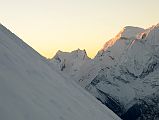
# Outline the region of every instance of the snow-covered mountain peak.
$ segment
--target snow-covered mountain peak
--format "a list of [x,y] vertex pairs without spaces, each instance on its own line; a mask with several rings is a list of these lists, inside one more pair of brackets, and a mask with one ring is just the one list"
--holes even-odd
[[142,28],[130,26],[127,26],[123,28],[122,29],[115,37],[110,40],[106,42],[104,46],[101,50],[104,50],[105,51],[112,46],[119,40],[131,40],[136,39],[137,35],[145,30]]
[[145,30],[142,28],[130,26],[125,26],[127,27],[124,27],[122,32],[121,33],[121,37],[124,37],[128,39],[132,38],[136,38],[136,35]]
[[77,76],[75,75],[77,75],[79,71],[81,66],[88,61],[91,60],[87,55],[86,51],[84,50],[76,49],[78,50],[75,50],[71,52],[63,52],[59,50],[56,54],[50,61],[50,62],[53,66],[57,66],[54,68],[59,68],[57,69],[63,72],[61,73],[65,76],[68,76],[72,78],[73,76],[73,78]]

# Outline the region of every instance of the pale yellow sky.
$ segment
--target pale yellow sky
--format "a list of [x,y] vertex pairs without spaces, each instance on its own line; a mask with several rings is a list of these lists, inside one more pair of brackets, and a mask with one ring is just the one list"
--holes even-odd
[[11,0],[0,0],[0,22],[21,38],[27,43],[35,49],[41,54],[47,57],[53,57],[57,50],[67,51],[71,51],[79,48],[82,49],[86,49],[90,57],[93,57],[106,41],[113,37],[117,33],[119,32],[121,28],[127,25],[143,27],[146,28],[150,26],[159,22],[159,13],[158,15],[159,7],[159,0]]

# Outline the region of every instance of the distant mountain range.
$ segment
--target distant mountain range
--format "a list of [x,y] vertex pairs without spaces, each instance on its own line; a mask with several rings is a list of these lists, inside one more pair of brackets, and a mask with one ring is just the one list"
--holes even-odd
[[89,59],[85,51],[79,50],[74,51],[70,53],[59,52],[50,60],[51,66],[56,66],[57,70],[66,77],[71,79],[77,83],[88,91],[100,101],[108,107],[118,115],[124,120],[159,120],[159,23],[147,29],[129,26],[125,27],[112,39],[105,43],[104,47],[98,52],[94,59]]

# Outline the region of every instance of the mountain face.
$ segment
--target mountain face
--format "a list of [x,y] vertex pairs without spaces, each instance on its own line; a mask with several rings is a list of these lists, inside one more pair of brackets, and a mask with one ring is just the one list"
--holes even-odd
[[124,120],[158,120],[159,118],[159,74],[159,25],[155,25],[147,29],[137,28],[139,27],[133,27],[129,26],[124,28],[112,39],[107,42],[104,46],[98,53],[94,59],[89,61],[88,63],[84,63],[80,68],[78,77],[76,77],[75,81],[97,98],[101,102],[112,110],[117,114]]
[[105,43],[105,44],[101,50],[98,53],[93,60],[88,63],[89,64],[84,64],[79,73],[78,79],[79,81],[83,81],[85,82],[80,82],[80,85],[84,87],[84,88],[89,84],[90,84],[93,79],[97,76],[99,71],[106,68],[109,69],[114,65],[118,64],[119,60],[120,62],[120,57],[125,53],[128,48],[132,43],[134,39],[135,38],[139,35],[138,34],[144,31],[144,29],[136,27],[126,26],[128,27],[125,27],[112,39]]
[[105,120],[103,119],[112,120],[121,120],[114,113],[104,106],[72,81],[72,82],[66,80],[48,65],[50,63],[15,35],[8,30],[4,26],[0,25],[0,119],[3,120],[52,120],[50,119],[57,120],[98,120],[96,119]]
[[[157,25],[145,30],[137,28],[135,34],[125,34],[123,37],[122,34],[115,40],[112,46],[112,40],[108,41],[105,45],[103,49],[98,53],[95,59],[95,63],[100,65],[100,66],[94,77],[89,79],[89,82],[85,82],[89,78],[85,79],[79,81],[86,86],[83,86],[104,104],[111,109],[125,120],[132,120],[141,119],[139,120],[148,119],[153,119],[151,120],[159,119],[159,115],[158,110],[159,110],[158,101],[159,97],[157,93],[159,89],[158,84],[159,86],[159,49],[159,26]],[[132,29],[130,26],[128,29]],[[130,31],[132,30],[127,30]]]
[[63,52],[59,50],[53,58],[49,60],[49,61],[52,67],[53,66],[55,69],[56,67],[58,72],[59,70],[62,75],[63,73],[63,76],[73,78],[71,79],[75,79],[77,76],[80,69],[83,64],[89,62],[91,60],[87,55],[86,51],[84,50],[77,49],[77,50],[70,52]]

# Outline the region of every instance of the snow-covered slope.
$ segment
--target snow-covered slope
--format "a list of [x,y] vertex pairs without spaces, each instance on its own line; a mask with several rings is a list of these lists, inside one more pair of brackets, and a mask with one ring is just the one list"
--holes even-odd
[[89,62],[91,60],[87,55],[86,51],[84,50],[76,49],[78,50],[75,50],[71,52],[63,52],[59,50],[53,58],[49,60],[51,64],[49,65],[52,65],[55,69],[56,67],[58,71],[66,77],[70,77],[71,79],[75,79],[78,74],[78,73],[80,69],[83,64]]
[[72,82],[66,80],[57,73],[49,66],[47,61],[34,50],[26,44],[16,36],[4,27],[5,26],[0,25],[0,119],[3,120],[120,120],[114,113],[104,106],[81,88],[81,87]]

